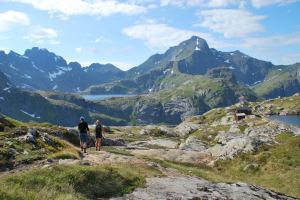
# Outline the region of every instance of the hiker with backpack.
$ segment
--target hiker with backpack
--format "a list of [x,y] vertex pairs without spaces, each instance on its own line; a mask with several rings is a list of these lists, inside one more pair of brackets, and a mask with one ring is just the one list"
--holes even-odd
[[96,122],[95,133],[95,137],[96,139],[95,143],[96,151],[100,151],[101,144],[103,137],[102,130],[102,126],[100,120],[97,120]]
[[81,151],[85,151],[83,152],[86,153],[87,143],[88,142],[89,128],[87,122],[86,123],[84,117],[80,117],[80,121],[78,125],[78,129],[79,133],[80,143]]

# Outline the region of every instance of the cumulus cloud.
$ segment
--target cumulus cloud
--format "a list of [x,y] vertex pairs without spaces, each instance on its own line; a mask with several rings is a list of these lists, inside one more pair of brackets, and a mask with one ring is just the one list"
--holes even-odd
[[43,43],[47,43],[55,45],[55,44],[59,44],[59,41],[57,40],[58,36],[57,32],[54,29],[50,28],[40,27],[35,29],[27,36],[24,38],[30,40],[32,42],[39,44]]
[[71,0],[12,0],[12,1],[31,5],[35,8],[40,10],[47,11],[52,14],[57,14],[61,16],[84,15],[103,16],[107,16],[120,13],[121,14],[131,15],[145,12],[146,8],[142,6],[131,3],[122,3],[116,0],[99,0],[95,1],[75,0],[69,1]]
[[147,24],[139,24],[129,27],[123,29],[122,32],[126,35],[132,38],[143,40],[148,47],[155,50],[164,50],[171,46],[177,45],[179,43],[185,40],[190,38],[192,36],[198,36],[206,39],[211,46],[220,48],[229,46],[226,43],[215,40],[211,35],[207,33],[203,33],[189,30],[180,29],[169,26],[166,24],[152,23]]
[[299,0],[251,0],[253,6],[257,8],[259,8],[272,5],[284,5],[297,2]]
[[248,11],[243,9],[212,9],[210,10],[206,10],[200,11],[199,15],[202,19],[200,25],[213,31],[224,35],[224,37],[243,37],[251,33],[262,31],[264,30],[263,26],[259,22],[267,17],[265,16],[255,15]]
[[25,26],[30,25],[30,21],[26,14],[21,12],[11,10],[6,12],[0,13],[0,32],[3,32],[8,30],[16,26],[21,25]]

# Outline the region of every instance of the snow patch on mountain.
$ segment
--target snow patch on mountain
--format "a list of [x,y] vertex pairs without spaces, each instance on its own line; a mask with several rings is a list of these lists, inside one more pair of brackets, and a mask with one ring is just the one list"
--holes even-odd
[[20,110],[21,112],[33,118],[39,119],[42,117],[39,116],[34,115],[36,114],[31,114],[23,110]]
[[10,63],[9,67],[14,70],[19,71],[19,69],[18,69],[14,66],[11,64]]
[[70,67],[57,67],[60,69],[64,71],[71,71],[73,69]]
[[52,82],[53,80],[53,79],[57,78],[56,77],[61,75],[65,73],[65,71],[60,70],[57,72],[49,73],[49,78]]
[[32,77],[30,75],[26,74],[25,73],[23,77],[27,79],[32,79]]
[[41,72],[44,73],[45,71],[39,68],[35,65],[33,61],[31,62],[32,66],[32,67]]
[[195,51],[200,51],[202,50],[198,47],[199,45],[199,39],[197,37],[196,44]]

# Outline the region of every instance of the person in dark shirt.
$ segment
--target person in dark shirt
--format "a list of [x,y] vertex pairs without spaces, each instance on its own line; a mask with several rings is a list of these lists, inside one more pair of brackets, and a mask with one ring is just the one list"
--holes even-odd
[[80,143],[81,151],[85,151],[83,152],[86,153],[87,143],[88,139],[89,129],[87,122],[85,122],[84,117],[80,117],[80,121],[78,125],[78,129],[79,133]]
[[95,133],[96,141],[95,143],[96,151],[100,151],[101,144],[103,136],[102,131],[102,126],[100,120],[97,120],[96,122]]

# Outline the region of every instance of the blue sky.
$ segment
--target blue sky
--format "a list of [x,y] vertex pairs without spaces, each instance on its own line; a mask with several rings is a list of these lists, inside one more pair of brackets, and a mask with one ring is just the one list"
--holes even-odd
[[110,62],[125,70],[141,63],[154,53],[162,53],[169,47],[189,38],[193,35],[200,36],[208,41],[209,46],[224,51],[233,51],[238,49],[251,56],[278,64],[288,64],[300,62],[300,0],[294,0],[122,0],[0,0],[0,49],[7,51],[12,50],[22,54],[26,49],[36,46],[50,50],[70,61],[77,61],[86,66],[92,62],[106,63]]

